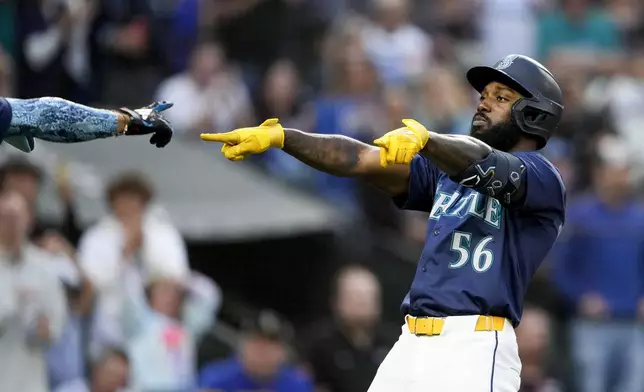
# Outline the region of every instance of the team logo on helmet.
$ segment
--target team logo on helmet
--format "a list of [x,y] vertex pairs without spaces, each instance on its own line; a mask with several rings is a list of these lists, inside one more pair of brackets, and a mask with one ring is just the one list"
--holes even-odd
[[498,70],[502,70],[507,68],[511,66],[516,58],[519,56],[517,55],[509,55],[498,63],[495,67]]

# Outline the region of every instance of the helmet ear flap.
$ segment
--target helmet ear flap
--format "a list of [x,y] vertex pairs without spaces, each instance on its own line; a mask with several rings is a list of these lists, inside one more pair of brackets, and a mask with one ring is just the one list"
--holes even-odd
[[547,108],[543,108],[539,101],[529,98],[521,98],[513,105],[511,117],[514,124],[525,133],[532,135],[537,136],[538,140],[538,148],[540,149],[544,147],[556,127],[558,120],[558,116],[552,114]]

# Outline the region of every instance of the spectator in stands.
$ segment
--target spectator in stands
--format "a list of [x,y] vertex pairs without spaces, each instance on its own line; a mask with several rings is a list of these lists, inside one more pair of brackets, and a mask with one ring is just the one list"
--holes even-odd
[[81,230],[78,225],[76,215],[74,202],[70,184],[68,178],[60,176],[56,179],[58,194],[62,203],[63,211],[63,220],[60,225],[45,221],[37,216],[38,200],[45,174],[41,168],[30,160],[21,157],[13,156],[3,163],[0,169],[0,186],[4,189],[10,191],[16,191],[22,195],[27,202],[29,211],[36,218],[30,230],[32,236],[43,233],[45,229],[54,228],[60,232],[66,240],[74,244],[79,240]]
[[14,55],[16,46],[15,37],[15,2],[11,0],[0,0],[0,50],[10,57]]
[[480,3],[480,7],[472,7],[471,2],[464,2],[469,9],[474,8],[478,11],[475,24],[480,28],[481,38],[481,44],[484,54],[484,62],[491,65],[509,53],[520,53],[527,56],[536,57],[537,41],[537,25],[540,0],[486,0]]
[[175,73],[184,71],[187,67],[191,53],[194,49],[199,36],[199,23],[204,6],[202,0],[184,0],[160,1],[148,1],[152,16],[152,27],[151,31],[158,51],[164,65],[164,74],[171,75]]
[[[633,48],[628,59],[624,60],[625,68],[623,72],[592,80],[586,88],[586,106],[597,107],[605,112],[605,117],[611,121],[614,129],[625,141],[628,147],[627,154],[631,154],[635,159],[632,173],[640,182],[644,177],[644,154],[640,154],[644,147],[644,139],[640,133],[644,124],[644,112],[640,109],[644,103],[644,47]],[[582,132],[579,139],[587,138],[586,132]],[[566,107],[568,111],[568,102]]]
[[317,41],[325,22],[319,19],[323,16],[310,6],[311,1],[290,1],[270,0],[266,1],[248,0],[236,0],[234,1],[223,1],[205,2],[204,13],[209,11],[214,29],[213,35],[221,41],[228,55],[242,70],[243,78],[254,96],[261,87],[262,77],[274,62],[285,57],[294,60],[302,72],[308,75],[307,68],[318,64]]
[[154,31],[157,21],[149,6],[149,1],[141,0],[101,1],[98,8],[92,43],[96,53],[92,62],[92,69],[97,75],[96,90],[102,93],[100,100],[104,105],[135,107],[146,105],[151,98],[158,84],[171,66],[168,58],[163,56],[159,47],[167,43],[160,41],[161,36],[155,35]]
[[548,62],[552,71],[557,74],[563,71],[578,71],[598,69],[609,65],[610,56],[620,52],[622,48],[622,37],[616,23],[601,5],[596,6],[589,0],[565,0],[562,7],[554,10],[542,16],[537,29],[537,57],[544,62]]
[[615,127],[612,117],[606,107],[605,102],[609,98],[610,94],[603,81],[588,84],[589,76],[575,69],[573,72],[558,73],[557,77],[566,103],[566,109],[556,135],[563,142],[568,142],[571,148],[567,153],[575,175],[570,182],[566,181],[566,188],[569,194],[587,190],[591,186],[592,180],[592,168],[597,155],[596,148],[596,141],[600,136],[613,131]]
[[265,77],[261,95],[258,100],[256,107],[257,116],[262,119],[273,117],[278,117],[285,126],[301,129],[310,129],[313,118],[310,92],[307,86],[300,80],[300,76],[294,63],[286,59],[282,59],[274,63],[269,69]]
[[523,312],[521,323],[519,327],[516,331],[520,357],[522,362],[521,377],[522,380],[520,392],[561,392],[562,390],[559,384],[555,380],[550,378],[548,366],[549,362],[547,357],[550,340],[551,320],[547,312],[538,308],[526,307]]
[[[428,71],[423,77],[419,99],[415,100],[414,117],[430,129],[443,133],[456,134],[468,134],[471,127],[471,116],[469,112],[472,105],[471,90],[469,86],[465,86],[461,75],[457,76],[454,70],[447,66],[437,66]],[[396,128],[401,123],[399,118]],[[450,94],[444,94],[445,91],[450,91]]]
[[20,97],[27,98],[42,96],[60,96],[86,104],[90,98],[91,71],[89,38],[94,17],[94,1],[24,0],[17,2],[17,18],[16,22],[18,43],[23,50],[18,52],[17,61],[19,72],[18,90]]
[[[7,51],[0,46],[0,96],[6,97],[16,95],[14,94],[15,82],[14,77],[15,73],[14,64],[12,59],[9,55]],[[2,14],[0,10],[0,19]],[[1,8],[1,2],[0,5]]]
[[[315,119],[314,132],[323,134],[334,133],[339,133],[371,143],[379,129],[386,120],[383,110],[382,100],[378,93],[379,80],[371,63],[361,51],[357,48],[338,59],[338,63],[332,63],[331,78],[327,92],[315,101]],[[352,179],[340,178],[317,172],[315,179],[317,193],[344,209],[347,214],[356,214],[359,208],[356,204],[355,183]]]
[[[358,182],[355,184],[364,222],[359,225],[360,229],[364,230],[365,235],[375,235],[382,234],[382,229],[392,230],[398,232],[402,226],[401,218],[403,214],[391,201],[389,196],[372,186],[363,182]],[[384,109],[386,116],[386,122],[382,124],[382,129],[395,129],[400,127],[401,119],[409,117],[411,98],[407,88],[399,87],[391,87],[382,92]]]
[[67,382],[84,378],[87,372],[86,365],[89,361],[89,343],[91,339],[91,313],[94,299],[92,287],[76,263],[75,249],[62,235],[53,229],[49,229],[37,235],[34,240],[37,246],[52,256],[51,267],[62,283],[66,293],[68,317],[60,338],[48,351],[47,358],[50,388],[54,389]]
[[240,344],[238,355],[234,358],[206,365],[201,369],[199,379],[199,388],[203,390],[243,391],[262,391],[269,390],[277,392],[313,392],[313,385],[305,374],[287,365],[288,356],[286,344],[288,332],[274,313],[269,311],[263,311],[254,319],[245,321],[243,328],[244,335]]
[[568,140],[554,136],[549,140],[548,145],[543,148],[541,152],[558,170],[569,194],[573,194],[577,190],[574,186],[577,182],[573,159],[575,153],[575,149],[569,140]]
[[632,47],[637,47],[641,42],[641,34],[644,21],[642,17],[644,14],[644,8],[640,2],[629,0],[613,0],[605,2],[605,5],[612,18],[620,30],[625,39],[625,43]]
[[341,392],[366,391],[376,373],[377,369],[395,340],[395,334],[391,336],[380,325],[381,301],[381,288],[376,276],[364,267],[351,266],[342,269],[337,276],[333,299],[334,319],[332,323],[323,325],[313,331],[312,335],[308,336],[303,348],[303,355],[313,374],[317,385],[325,391]]
[[418,78],[428,69],[432,59],[432,40],[418,27],[411,23],[409,19],[410,5],[408,0],[372,0],[374,23],[364,30],[362,37],[367,55],[374,64],[379,75],[385,84],[410,82]]
[[95,288],[98,296],[95,338],[98,346],[104,343],[121,346],[124,342],[120,319],[122,314],[121,281],[128,266],[136,268],[144,275],[153,271],[168,277],[185,278],[189,270],[186,246],[180,234],[167,217],[153,209],[154,192],[146,178],[136,173],[131,172],[122,174],[109,183],[106,194],[110,214],[88,229],[81,239],[78,251],[79,265]]
[[45,354],[48,347],[57,341],[66,322],[66,311],[65,296],[62,284],[51,270],[51,263],[55,262],[55,258],[43,252],[28,242],[28,234],[30,215],[26,201],[19,193],[11,191],[3,191],[0,195],[0,328],[3,332],[0,339],[0,391],[49,392]]
[[629,156],[620,142],[613,138],[603,138],[599,148],[601,162],[596,165],[594,172],[594,192],[570,203],[567,210],[566,225],[554,254],[553,265],[556,283],[569,302],[578,312],[571,326],[572,355],[577,367],[578,387],[585,392],[604,391],[613,385],[620,392],[640,391],[644,381],[644,336],[640,322],[644,321],[644,278],[642,274],[644,262],[644,208],[633,198],[631,181]]
[[252,106],[248,90],[234,68],[226,60],[225,55],[219,45],[212,43],[204,43],[197,47],[192,55],[189,69],[162,82],[157,92],[157,99],[170,101],[175,103],[174,109],[168,112],[167,118],[172,122],[178,132],[187,136],[198,137],[201,132],[225,132],[238,127],[245,126],[253,122],[252,113]]
[[186,392],[194,390],[197,373],[195,367],[196,359],[196,343],[208,329],[212,327],[221,297],[219,290],[210,279],[202,275],[185,276],[183,280],[171,276],[167,278],[152,271],[150,275],[142,277],[136,269],[129,266],[122,282],[122,291],[125,295],[123,322],[131,364],[131,387],[138,391],[165,391]]
[[324,80],[324,87],[328,88],[329,84],[333,85],[333,78],[338,76],[336,67],[352,54],[359,53],[364,54],[363,32],[369,24],[368,19],[360,15],[349,14],[339,21],[329,32],[323,41],[321,49],[322,57]]
[[104,350],[98,358],[92,365],[89,377],[74,380],[66,383],[54,390],[54,392],[120,392],[125,391],[128,385],[129,375],[129,362],[127,354],[122,350],[114,348],[110,348]]
[[0,168],[0,181],[3,190],[10,191],[14,191],[20,193],[25,200],[29,211],[34,218],[37,211],[37,205],[40,189],[44,174],[41,168],[29,160],[19,157],[14,156],[9,158]]
[[[298,72],[293,63],[287,60],[281,60],[272,65],[265,77],[261,95],[256,108],[257,117],[264,119],[277,117],[284,126],[299,129],[312,129],[314,120],[314,113],[310,97],[306,95],[306,89],[301,83]],[[265,155],[256,159],[271,173],[294,183],[311,186],[316,174],[311,168],[301,164],[298,160],[287,154],[279,153],[280,151],[268,150]]]

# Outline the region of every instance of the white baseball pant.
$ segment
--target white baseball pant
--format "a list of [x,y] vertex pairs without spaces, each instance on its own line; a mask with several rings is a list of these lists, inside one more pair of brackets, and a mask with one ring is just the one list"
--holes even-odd
[[380,366],[368,392],[517,392],[520,387],[521,363],[514,329],[508,320],[499,320],[497,331],[475,331],[477,323],[482,316],[455,316],[441,319],[443,324],[439,334],[432,336],[418,336],[410,332],[409,324],[416,322],[408,317],[401,335]]

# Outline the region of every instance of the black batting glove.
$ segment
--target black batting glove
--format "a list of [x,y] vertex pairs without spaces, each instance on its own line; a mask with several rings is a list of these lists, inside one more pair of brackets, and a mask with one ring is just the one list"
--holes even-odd
[[171,141],[173,134],[173,130],[169,121],[162,116],[161,112],[172,107],[173,103],[164,102],[155,102],[143,108],[133,110],[126,108],[122,108],[117,111],[125,114],[130,118],[126,128],[123,134],[127,136],[137,136],[151,134],[150,143],[160,148],[164,147]]

